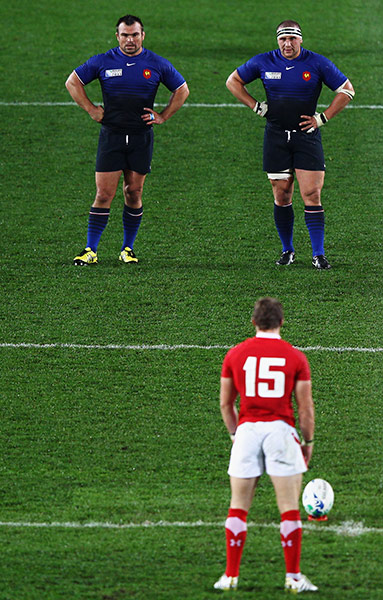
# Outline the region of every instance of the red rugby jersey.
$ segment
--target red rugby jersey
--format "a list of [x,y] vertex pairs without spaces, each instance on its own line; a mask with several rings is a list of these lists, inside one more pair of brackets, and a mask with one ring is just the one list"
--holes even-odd
[[221,376],[233,379],[235,388],[240,397],[239,418],[239,424],[246,422],[282,420],[293,426],[295,422],[292,400],[292,394],[297,381],[310,381],[310,369],[306,356],[301,352],[275,334],[258,332],[256,336],[248,339],[229,350],[223,362]]

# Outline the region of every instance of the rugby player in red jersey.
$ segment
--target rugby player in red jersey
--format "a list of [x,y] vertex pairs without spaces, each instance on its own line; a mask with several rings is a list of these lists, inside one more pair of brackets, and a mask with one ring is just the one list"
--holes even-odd
[[[255,305],[252,321],[256,329],[256,336],[248,339],[229,350],[223,362],[221,377],[220,404],[222,416],[233,442],[228,472],[231,486],[231,502],[225,526],[227,559],[225,572],[213,587],[220,590],[236,589],[238,582],[239,568],[247,533],[247,517],[259,479],[264,472],[268,474],[274,487],[278,508],[281,516],[280,533],[286,568],[285,590],[295,593],[318,590],[300,570],[300,560],[302,533],[299,506],[303,474],[306,470],[313,451],[314,429],[314,407],[312,398],[310,369],[307,359],[303,353],[281,338],[280,331],[283,321],[283,310],[279,300],[267,297],[259,300]],[[295,428],[295,422],[292,395],[294,395],[298,413],[299,427],[303,439],[302,443]],[[236,404],[237,396],[240,398],[239,413]]]

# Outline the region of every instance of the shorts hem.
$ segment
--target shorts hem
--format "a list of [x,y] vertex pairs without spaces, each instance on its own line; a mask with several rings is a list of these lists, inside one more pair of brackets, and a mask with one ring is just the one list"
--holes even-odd
[[227,473],[230,477],[235,477],[241,479],[250,479],[260,477],[264,474],[265,471],[258,473],[254,475],[247,475],[249,474],[243,475],[239,475],[232,473],[228,470]]

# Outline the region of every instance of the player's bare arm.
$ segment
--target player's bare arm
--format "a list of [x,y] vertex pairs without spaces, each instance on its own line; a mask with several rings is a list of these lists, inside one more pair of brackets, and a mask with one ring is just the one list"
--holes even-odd
[[92,103],[89,99],[85,91],[84,86],[74,71],[73,71],[66,81],[66,87],[73,100],[84,110],[88,113],[91,118],[97,122],[101,122],[103,118],[104,114],[104,110],[102,106],[97,106]]
[[226,85],[229,91],[241,102],[253,110],[255,107],[257,101],[250,95],[246,88],[245,83],[239,75],[236,69],[231,74],[226,81]]
[[302,444],[302,450],[307,463],[308,464],[312,455],[315,425],[314,405],[312,397],[312,388],[311,381],[297,381],[294,392],[298,410],[298,417],[300,430],[304,441],[309,443],[309,445]]
[[220,408],[222,417],[230,435],[234,435],[238,424],[238,412],[235,403],[237,395],[237,391],[235,388],[232,378],[221,377],[220,384]]
[[230,92],[241,102],[246,106],[250,108],[257,114],[262,117],[264,117],[268,110],[268,106],[266,102],[259,102],[252,97],[249,93],[246,88],[245,83],[239,75],[236,69],[228,78],[226,82],[226,85]]
[[319,127],[335,116],[343,110],[353,98],[355,94],[354,88],[348,79],[337,91],[330,105],[322,114],[325,118],[321,118],[321,115],[310,116],[306,115],[301,115],[302,121],[299,125],[303,131],[307,131],[311,128],[317,129]]
[[189,89],[186,82],[183,85],[172,93],[168,103],[164,110],[159,113],[149,108],[144,108],[144,110],[148,112],[141,117],[148,125],[157,124],[162,124],[175,114],[182,106],[186,100],[189,95]]

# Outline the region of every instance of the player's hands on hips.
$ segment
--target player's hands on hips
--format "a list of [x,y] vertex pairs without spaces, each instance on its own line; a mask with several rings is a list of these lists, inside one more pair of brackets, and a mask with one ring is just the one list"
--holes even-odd
[[302,131],[306,131],[307,133],[311,133],[316,129],[318,128],[318,124],[316,119],[315,116],[301,115],[302,120],[299,124],[300,127]]
[[152,109],[148,108],[144,108],[144,110],[148,112],[140,117],[144,120],[147,125],[157,124],[161,124],[166,120],[160,115],[162,114],[158,113]]
[[[299,125],[303,125],[304,123],[310,128],[308,129],[307,129],[307,133],[311,133],[328,122],[328,118],[325,112],[321,113],[315,112],[313,116],[311,117],[305,115],[301,115],[301,118],[305,118],[308,120],[299,124]],[[305,128],[302,127],[302,131],[308,127]]]
[[89,112],[90,117],[97,122],[101,122],[103,120],[104,114],[104,110],[103,106],[99,105],[98,106],[94,106]]

